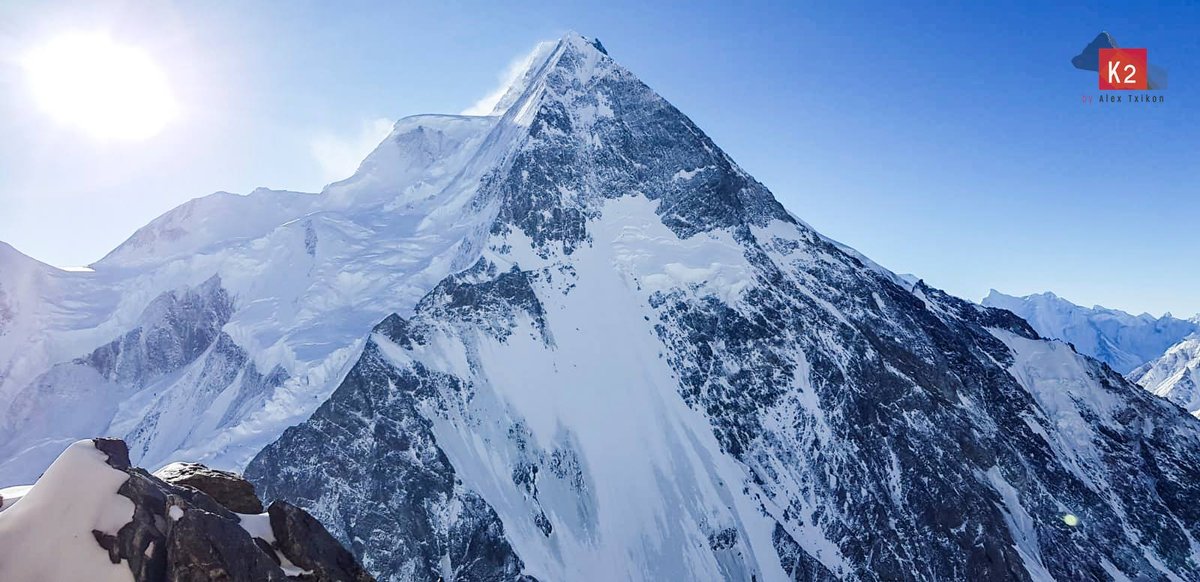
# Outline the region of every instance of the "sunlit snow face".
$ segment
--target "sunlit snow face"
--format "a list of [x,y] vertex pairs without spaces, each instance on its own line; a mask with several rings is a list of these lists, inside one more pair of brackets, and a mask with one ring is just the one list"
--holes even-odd
[[55,38],[31,51],[22,61],[38,106],[60,124],[79,129],[99,139],[139,140],[149,138],[160,132],[177,113],[177,106],[165,74],[143,50],[113,41],[104,34],[78,33]]

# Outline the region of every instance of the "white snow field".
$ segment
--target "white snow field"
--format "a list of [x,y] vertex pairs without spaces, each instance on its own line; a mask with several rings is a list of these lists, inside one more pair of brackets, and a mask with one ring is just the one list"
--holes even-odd
[[[890,271],[800,222],[677,110],[610,57],[599,42],[572,33],[540,47],[488,115],[426,115],[404,118],[352,176],[315,194],[258,190],[246,196],[221,193],[194,200],[153,221],[86,271],[63,271],[0,246],[0,486],[31,482],[65,447],[88,460],[78,439],[102,435],[125,439],[134,464],[154,468],[179,459],[245,472],[265,495],[288,499],[308,510],[384,580],[484,577],[511,581],[526,573],[544,580],[1043,579],[1079,571],[1171,579],[1200,561],[1188,500],[1200,479],[1195,420],[1061,342],[1045,341],[1013,314],[971,304]],[[33,502],[41,483],[0,514],[0,525]],[[112,529],[106,496],[85,521]],[[1066,513],[1082,517],[1084,526],[1067,530]]]
[[[132,582],[133,576],[127,564],[111,562],[107,551],[100,547],[92,533],[96,530],[112,535],[133,518],[134,503],[116,492],[129,476],[109,466],[104,453],[96,449],[92,440],[83,440],[72,444],[54,461],[34,486],[0,490],[6,499],[0,514],[0,581],[64,581]],[[21,496],[10,501],[8,495],[17,493]]]

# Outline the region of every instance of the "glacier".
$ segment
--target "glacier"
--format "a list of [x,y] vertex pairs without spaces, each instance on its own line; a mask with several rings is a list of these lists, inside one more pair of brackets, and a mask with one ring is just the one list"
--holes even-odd
[[[125,438],[137,463],[154,467],[179,457],[221,466],[239,467],[286,426],[303,419],[324,400],[336,378],[361,347],[362,334],[399,305],[413,304],[444,276],[468,266],[473,246],[486,228],[461,211],[479,178],[462,167],[496,120],[489,117],[423,116],[404,119],[351,179],[330,185],[322,195],[258,190],[244,197],[223,192],[188,202],[153,221],[85,272],[65,271],[41,264],[6,246],[0,248],[0,300],[7,318],[0,332],[0,471],[5,485],[31,481],[68,444],[96,431]],[[98,389],[109,402],[98,408],[85,399],[64,399],[53,407],[40,402],[55,393],[98,388],[99,378],[87,361],[92,350],[134,330],[157,329],[158,345],[184,343],[207,320],[212,328],[195,351],[165,367],[126,366],[139,378],[123,377],[116,386]],[[162,316],[150,306],[190,293],[201,303],[227,298],[220,320],[209,319],[199,306]],[[192,426],[189,420],[148,426],[146,421],[160,415],[203,419]],[[131,338],[138,346],[153,338]]]
[[403,119],[352,177],[313,194],[265,190],[200,198],[159,217],[85,272],[59,271],[0,245],[0,476],[15,483],[30,480],[69,443],[98,431],[127,439],[135,462],[152,467],[182,458],[245,472],[265,496],[285,499],[310,511],[380,579],[949,580],[1196,579],[1200,556],[1200,421],[1125,379],[1077,345],[1049,340],[1012,312],[972,304],[889,270],[819,233],[787,210],[690,120],[616,61],[597,40],[571,33],[540,48],[488,116],[425,115]]

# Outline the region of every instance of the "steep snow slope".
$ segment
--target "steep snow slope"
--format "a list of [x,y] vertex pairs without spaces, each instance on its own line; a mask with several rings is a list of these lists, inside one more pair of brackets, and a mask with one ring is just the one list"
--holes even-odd
[[610,58],[599,42],[572,34],[539,50],[492,116],[422,116],[402,120],[353,177],[315,195],[257,192],[249,197],[217,195],[157,219],[86,273],[64,273],[0,248],[0,286],[13,290],[0,357],[9,404],[0,422],[0,479],[23,482],[80,430],[125,436],[142,465],[189,457],[248,472],[264,492],[307,506],[377,574],[386,579],[735,579],[1191,579],[1200,563],[1200,427],[1194,419],[1062,344],[1040,340],[1028,324],[1005,311],[975,306],[895,274],[823,236],[791,215],[687,118]]
[[[87,272],[67,272],[42,265],[6,246],[1,250],[0,372],[0,484],[32,480],[67,443],[99,431],[128,439],[136,462],[154,466],[179,455],[219,466],[239,467],[288,425],[304,419],[325,397],[373,324],[392,311],[410,306],[446,275],[471,265],[490,220],[487,209],[465,208],[490,162],[508,148],[504,133],[495,131],[497,117],[432,116],[403,119],[351,179],[329,186],[321,196],[259,190],[246,197],[220,193],[188,203],[149,224]],[[131,353],[148,354],[167,344],[188,346],[169,365],[143,366],[125,356]],[[123,346],[114,362],[104,363],[101,351],[114,342]],[[152,306],[195,295],[164,315]],[[208,306],[220,303],[219,317],[213,318]],[[79,392],[93,395],[86,398],[57,397]],[[123,371],[115,377],[106,366]]]
[[1159,358],[1148,363],[1129,373],[1127,377],[1157,395],[1168,399],[1200,418],[1200,336],[1192,336],[1171,347]]
[[0,242],[0,403],[4,403],[15,385],[20,385],[45,368],[45,359],[35,357],[47,340],[47,334],[40,322],[46,318],[50,307],[43,298],[53,293],[59,271],[29,258],[7,244]]
[[1072,343],[1081,353],[1097,358],[1124,374],[1160,356],[1170,347],[1193,333],[1200,332],[1200,320],[1182,320],[1167,314],[1158,318],[1145,314],[1135,316],[1122,311],[1097,306],[1090,308],[1078,306],[1049,292],[1021,297],[1012,297],[993,290],[983,301],[983,305],[1010,310],[1025,319],[1043,336]]
[[[411,505],[427,505],[440,497],[451,508],[458,497],[477,505],[480,494],[494,509],[461,518],[483,532],[502,521],[508,541],[529,567],[523,571],[541,579],[698,579],[723,573],[728,580],[784,576],[771,544],[774,522],[759,512],[757,502],[729,489],[745,477],[734,461],[722,454],[714,432],[678,396],[674,371],[663,359],[644,296],[629,291],[647,240],[660,239],[676,260],[666,273],[711,269],[714,261],[743,262],[732,240],[696,240],[682,248],[673,248],[678,240],[656,217],[646,200],[629,198],[608,204],[592,236],[608,244],[591,245],[574,253],[571,270],[551,265],[535,271],[507,270],[515,257],[507,253],[500,268],[490,259],[444,283],[424,300],[413,323],[390,318],[373,337],[359,368],[398,367],[385,381],[362,369],[351,373],[362,417],[343,409],[337,418],[318,412],[321,437],[301,445],[277,446],[286,461],[252,467],[252,474],[270,485],[272,472],[295,476],[292,455],[319,453],[324,472],[296,484],[296,490],[327,523],[355,523],[339,533],[350,539],[364,537],[366,565],[382,573],[437,571],[442,551],[397,552],[414,533],[394,524],[410,519]],[[403,457],[415,432],[428,439],[426,467],[436,475],[436,484],[415,488]],[[446,534],[453,579],[464,576],[473,556]],[[370,460],[344,473],[340,451],[372,451]],[[430,394],[428,404],[388,395],[391,390]],[[358,497],[368,490],[377,495],[349,508],[334,501]],[[427,428],[418,414],[422,404],[447,411],[429,416]],[[355,440],[316,445],[334,434],[357,434]],[[377,423],[402,423],[403,431],[382,435]],[[362,528],[379,528],[394,534],[366,536]],[[431,530],[453,530],[430,516]],[[474,314],[477,301],[495,307]],[[731,264],[729,275],[747,275]],[[456,490],[453,475],[469,489]],[[671,274],[649,273],[650,282]],[[343,407],[337,396],[328,406]],[[499,571],[521,573],[510,565]],[[739,531],[748,541],[736,544]],[[539,263],[530,252],[525,262]]]
[[379,322],[330,400],[254,458],[246,472],[268,495],[292,499],[315,512],[384,579],[622,579],[869,580],[1192,579],[1200,565],[1200,423],[1062,343],[1046,341],[1012,313],[972,305],[868,263],[795,219],[679,112],[612,60],[597,42],[570,34],[538,65],[496,127],[515,144],[480,184],[470,207],[496,209],[477,262],[443,280],[415,306]]

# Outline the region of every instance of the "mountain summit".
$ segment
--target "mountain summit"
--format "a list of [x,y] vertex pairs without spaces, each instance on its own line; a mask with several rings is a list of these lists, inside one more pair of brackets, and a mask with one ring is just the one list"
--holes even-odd
[[[15,396],[3,422],[5,470],[37,472],[45,455],[75,433],[110,432],[129,440],[134,460],[152,466],[180,457],[245,471],[264,497],[288,500],[312,513],[380,579],[908,580],[1187,579],[1200,566],[1200,424],[1062,342],[1047,341],[1009,311],[977,306],[891,273],[794,218],[683,114],[613,60],[600,43],[572,33],[540,50],[489,116],[421,116],[403,119],[353,176],[314,195],[263,191],[201,199],[156,220],[87,274],[44,273],[45,286],[23,285],[12,329],[39,331],[29,355],[0,352],[0,363],[16,362],[0,389]],[[205,215],[241,216],[240,222],[203,220]],[[0,290],[13,285],[0,270]]]
[[681,113],[583,38],[560,40],[488,137],[511,145],[479,182],[471,207],[492,218],[474,266],[445,278],[411,310],[382,319],[338,389],[310,418],[261,451],[246,470],[271,495],[294,500],[340,528],[334,534],[355,541],[369,569],[399,578],[574,579],[1005,579],[1185,572],[1194,567],[1194,518],[1165,518],[1190,512],[1185,491],[1163,498],[1151,480],[1188,489],[1194,467],[1148,462],[1134,450],[1156,449],[1154,460],[1194,456],[1197,428],[1192,420],[1064,344],[1042,341],[1025,322],[1003,311],[980,308],[896,276],[832,243],[792,217]]

